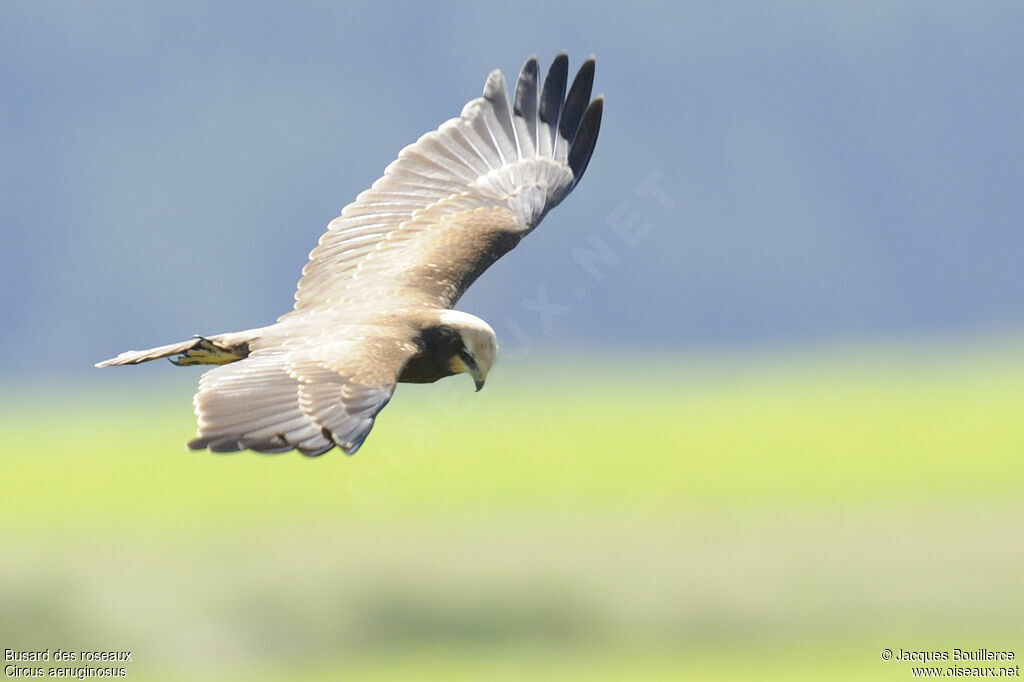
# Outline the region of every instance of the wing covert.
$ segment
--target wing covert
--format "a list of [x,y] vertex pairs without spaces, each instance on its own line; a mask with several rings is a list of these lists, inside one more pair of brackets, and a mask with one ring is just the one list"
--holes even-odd
[[[541,87],[536,58],[527,60],[516,84],[514,104],[509,103],[506,84],[500,70],[489,74],[482,97],[468,102],[461,114],[403,149],[369,190],[364,191],[331,222],[303,270],[292,315],[305,310],[342,306],[352,300],[382,299],[383,293],[405,288],[417,288],[438,306],[451,307],[480,273],[511,248],[572,190],[582,176],[596,143],[602,108],[602,99],[589,100],[594,71],[593,57],[583,64],[565,98],[568,58],[564,53],[556,57]],[[463,272],[447,266],[448,280],[415,275],[429,265],[442,265],[447,253],[437,247],[456,248]],[[484,215],[494,218],[490,223],[480,220]]]
[[294,343],[285,342],[259,350],[243,360],[213,369],[203,374],[194,401],[198,424],[197,436],[188,447],[226,453],[246,449],[275,454],[294,449],[311,456],[322,454],[337,445],[350,455],[357,451],[373,427],[374,419],[390,399],[401,370],[418,349],[410,329],[368,325],[353,325],[346,336],[293,336]]

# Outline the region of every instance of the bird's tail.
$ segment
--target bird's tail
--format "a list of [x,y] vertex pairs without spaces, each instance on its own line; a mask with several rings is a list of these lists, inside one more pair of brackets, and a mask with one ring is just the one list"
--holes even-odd
[[208,337],[196,336],[189,340],[140,351],[132,350],[121,353],[115,357],[95,364],[99,368],[118,365],[133,365],[164,357],[169,358],[172,363],[182,366],[201,365],[218,365],[230,363],[248,357],[250,350],[249,342],[255,338],[256,330],[247,331]]

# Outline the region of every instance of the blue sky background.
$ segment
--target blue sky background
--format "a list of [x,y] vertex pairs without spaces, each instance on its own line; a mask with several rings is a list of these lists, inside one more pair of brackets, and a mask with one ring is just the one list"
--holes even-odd
[[[526,56],[568,51],[573,69],[590,53],[598,58],[595,90],[607,96],[600,141],[584,181],[529,239],[486,274],[458,306],[490,321],[506,344],[525,332],[537,347],[704,349],[872,339],[889,335],[969,334],[1020,329],[1024,317],[1024,136],[1020,127],[1024,112],[1024,4],[1009,2],[570,3],[88,3],[32,1],[0,4],[0,165],[2,212],[0,331],[3,373],[89,373],[93,362],[123,350],[264,324],[289,309],[298,273],[327,222],[378,176],[400,148],[459,112],[497,66],[512,80]],[[587,250],[604,252],[597,269],[585,267]]]

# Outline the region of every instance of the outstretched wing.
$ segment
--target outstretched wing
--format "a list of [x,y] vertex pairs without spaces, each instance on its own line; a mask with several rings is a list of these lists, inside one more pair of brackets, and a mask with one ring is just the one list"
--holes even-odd
[[193,402],[198,420],[197,438],[188,444],[191,449],[209,448],[213,452],[229,452],[248,449],[271,454],[296,449],[307,455],[320,455],[337,445],[349,454],[355,453],[369,434],[377,414],[389,401],[402,368],[418,349],[411,330],[391,327],[360,326],[344,336],[303,336],[300,332],[278,345],[258,350],[244,360],[210,370],[203,375]]
[[541,88],[536,57],[526,61],[517,82],[513,106],[509,104],[502,72],[491,72],[482,97],[467,103],[461,114],[402,150],[380,178],[331,222],[302,272],[293,313],[373,300],[393,300],[400,290],[414,289],[442,307],[451,307],[482,272],[511,248],[575,187],[586,169],[599,133],[603,99],[590,100],[594,71],[593,57],[583,64],[566,95],[568,59],[564,52],[555,58]]

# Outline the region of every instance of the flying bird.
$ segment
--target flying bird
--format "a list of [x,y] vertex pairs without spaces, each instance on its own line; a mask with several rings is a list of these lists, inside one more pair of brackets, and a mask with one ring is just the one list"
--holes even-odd
[[202,337],[142,351],[128,351],[95,366],[132,365],[167,356],[175,365],[218,365],[202,375],[193,401],[198,423],[197,436],[187,447],[223,453],[247,449],[273,454],[294,449],[314,457],[337,446],[350,455],[359,449],[399,382],[426,383],[460,373],[469,373],[479,391],[498,355],[495,332],[483,319],[452,308],[468,288],[495,261],[517,245],[580,181],[596,145],[604,99],[591,97],[595,61],[584,61],[567,92],[568,58],[563,52],[554,59],[541,86],[536,57],[528,59],[520,72],[511,105],[503,75],[497,69],[488,76],[482,96],[467,103],[461,114],[403,149],[375,183],[331,221],[303,269],[292,309],[267,327]]

